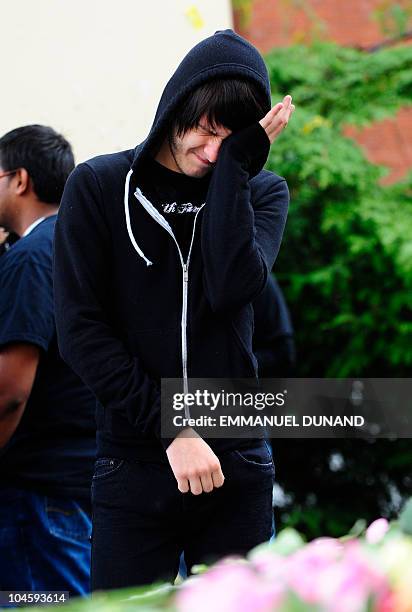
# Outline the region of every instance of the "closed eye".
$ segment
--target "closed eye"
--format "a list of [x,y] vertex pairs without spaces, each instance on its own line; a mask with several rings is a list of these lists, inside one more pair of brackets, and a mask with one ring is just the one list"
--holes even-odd
[[[225,139],[230,133],[231,135],[231,130],[225,130],[228,132],[224,134],[220,134],[211,128],[206,126],[207,125],[199,124],[197,129],[201,136],[211,136],[215,138]],[[199,131],[200,128],[201,131]]]
[[199,128],[208,135],[217,136],[217,133],[214,131],[204,126],[199,124]]

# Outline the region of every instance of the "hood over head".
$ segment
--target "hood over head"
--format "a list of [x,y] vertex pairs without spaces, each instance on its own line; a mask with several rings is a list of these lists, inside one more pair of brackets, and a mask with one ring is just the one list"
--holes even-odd
[[188,93],[211,79],[224,77],[233,78],[246,78],[252,81],[262,90],[267,100],[267,113],[271,107],[270,85],[268,73],[262,57],[258,51],[253,45],[231,30],[216,31],[216,33],[200,42],[187,53],[168,82],[161,97],[151,129],[145,141],[136,147],[132,170],[136,169],[139,160],[153,147],[159,146],[166,132],[173,110]]

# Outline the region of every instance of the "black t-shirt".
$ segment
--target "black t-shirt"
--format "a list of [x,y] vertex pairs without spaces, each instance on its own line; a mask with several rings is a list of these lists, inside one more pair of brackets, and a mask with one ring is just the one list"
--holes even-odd
[[137,183],[143,194],[162,215],[170,225],[182,252],[184,260],[186,260],[190,245],[195,214],[205,202],[210,180],[210,175],[200,178],[188,176],[184,174],[170,170],[152,158],[146,158],[139,168]]
[[26,236],[17,241],[0,258],[0,349],[10,343],[16,342],[33,344],[40,348],[41,354],[35,380],[20,423],[5,448],[0,451],[0,486],[8,486],[30,488],[42,493],[88,500],[95,454],[95,425],[94,414],[96,403],[93,395],[60,357],[57,345],[54,316],[52,274],[52,244],[56,214],[42,221]]

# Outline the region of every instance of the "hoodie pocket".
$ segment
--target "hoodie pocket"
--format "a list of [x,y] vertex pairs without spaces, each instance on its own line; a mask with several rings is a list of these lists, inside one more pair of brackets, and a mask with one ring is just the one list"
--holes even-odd
[[181,332],[180,328],[152,328],[150,329],[134,330],[128,333],[128,347],[132,355],[138,357],[145,372],[154,379],[181,377],[182,373],[181,340]]

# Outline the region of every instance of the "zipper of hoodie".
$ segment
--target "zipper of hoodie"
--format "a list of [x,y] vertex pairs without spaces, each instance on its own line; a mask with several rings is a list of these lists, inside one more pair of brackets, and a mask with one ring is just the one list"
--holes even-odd
[[[183,296],[182,307],[181,330],[182,356],[183,382],[183,388],[184,396],[186,397],[188,392],[187,359],[187,313],[188,291],[188,280],[189,278],[188,269],[190,261],[189,255],[186,263],[183,264]],[[184,407],[186,418],[190,418],[190,412],[185,402]],[[194,227],[193,232],[194,234]]]
[[[194,219],[191,240],[187,258],[185,263],[184,261],[181,250],[172,229],[170,225],[166,220],[153,205],[143,194],[139,188],[136,187],[135,196],[141,203],[154,220],[166,230],[173,239],[177,248],[182,268],[182,305],[181,328],[182,371],[183,375],[183,391],[185,395],[188,393],[187,354],[187,312],[188,296],[189,274],[189,268],[190,260],[195,233],[198,214],[205,205],[204,202],[196,213]],[[184,409],[186,418],[190,418],[190,412],[189,407],[185,404]]]

